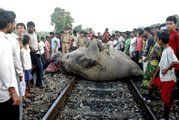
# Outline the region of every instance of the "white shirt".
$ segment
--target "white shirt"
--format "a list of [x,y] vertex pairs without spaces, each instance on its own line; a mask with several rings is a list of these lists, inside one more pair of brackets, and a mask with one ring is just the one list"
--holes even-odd
[[11,34],[7,34],[8,39],[10,42],[12,47],[13,53],[13,62],[14,60],[15,69],[16,73],[20,76],[23,76],[23,70],[22,63],[20,57],[20,46],[18,40],[17,41],[18,36],[16,34],[12,33]]
[[134,50],[135,52],[136,44],[136,37],[134,37],[131,39],[130,48],[130,52],[131,54]]
[[174,52],[171,47],[168,47],[164,49],[162,53],[161,59],[159,63],[160,71],[160,77],[161,81],[170,81],[172,80],[176,81],[176,77],[174,72],[174,68],[173,67],[170,71],[169,69],[165,75],[162,74],[162,70],[165,69],[170,66],[171,63],[175,61],[178,61],[174,53]]
[[39,42],[39,48],[41,56],[43,53],[44,55],[44,51],[45,43],[42,41]]
[[108,41],[107,45],[110,47],[108,47],[110,52],[114,52],[115,50],[113,44],[113,42],[112,41]]
[[22,47],[20,53],[21,51],[21,58],[24,70],[28,70],[32,69],[32,65],[31,61],[30,50],[29,46],[27,44],[27,49],[23,48]]
[[113,45],[115,49],[115,51],[119,51],[120,50],[120,46],[119,41],[115,39],[114,41],[113,39]]
[[[29,46],[35,50],[35,51],[40,50],[38,48],[38,44],[37,35],[34,31],[32,34],[28,33],[25,34],[28,35],[30,38],[29,42]],[[36,54],[40,54],[38,51]]]
[[123,48],[124,48],[124,39],[121,35],[118,39],[119,43],[120,49]]
[[60,40],[58,38],[54,37],[51,39],[51,49],[57,51],[58,51],[58,47],[59,49],[58,45]]
[[73,35],[74,36],[72,36],[74,40],[72,44],[73,47],[77,47],[77,37]]
[[3,102],[4,102],[10,99],[11,98],[8,90],[10,87],[14,87],[18,95],[19,95],[18,91],[17,80],[16,78],[14,66],[12,52],[12,48],[10,43],[5,33],[1,32],[0,33],[0,41],[1,39],[0,50],[1,61],[0,70],[0,103]]

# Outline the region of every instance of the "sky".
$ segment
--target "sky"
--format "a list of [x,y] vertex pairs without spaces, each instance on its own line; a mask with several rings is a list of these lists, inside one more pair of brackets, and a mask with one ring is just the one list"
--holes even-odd
[[92,28],[96,33],[99,32],[103,33],[106,27],[109,31],[116,30],[122,31],[133,30],[133,28],[144,27],[150,26],[150,25],[158,23],[164,23],[166,19],[169,15],[179,14],[179,0],[0,0],[0,7],[7,10],[11,10],[15,12],[17,16],[16,19],[17,22],[22,22],[26,24],[29,21],[35,21],[37,31],[53,31],[55,26],[51,26],[51,19],[50,17],[56,7],[62,8],[71,13],[71,15],[74,19],[73,27],[81,24],[83,28]]

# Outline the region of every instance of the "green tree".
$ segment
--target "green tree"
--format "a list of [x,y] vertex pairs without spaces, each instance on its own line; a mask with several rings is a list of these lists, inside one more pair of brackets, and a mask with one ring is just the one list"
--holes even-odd
[[[91,28],[83,28],[85,29],[81,30],[87,33],[89,33]],[[95,31],[93,30],[92,31],[92,32],[95,36]]]
[[177,15],[175,15],[177,19],[177,27],[179,27],[179,16]]
[[48,35],[49,35],[49,32],[45,31],[39,31],[41,32],[37,32],[37,34],[41,40],[41,37],[45,37],[44,38]]
[[74,29],[75,30],[78,32],[82,31],[82,25],[77,25],[79,26],[75,26]]
[[161,23],[158,23],[150,25],[150,27],[156,27],[161,25]]
[[57,6],[54,10],[54,13],[51,14],[51,24],[55,25],[55,32],[59,32],[65,29],[66,28],[72,28],[72,24],[74,21],[74,20],[71,16],[70,12],[65,11],[65,9],[62,9],[58,7]]

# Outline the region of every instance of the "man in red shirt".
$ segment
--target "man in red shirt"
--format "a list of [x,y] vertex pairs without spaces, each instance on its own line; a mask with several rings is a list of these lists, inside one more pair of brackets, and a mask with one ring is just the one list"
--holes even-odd
[[108,31],[108,28],[106,28],[104,34],[103,32],[102,39],[103,43],[107,44],[106,43],[110,40],[110,35]]
[[[166,23],[167,29],[170,33],[169,47],[170,45],[173,50],[178,59],[179,59],[179,35],[176,29],[177,18],[174,16],[169,16],[168,18],[167,16]],[[177,64],[175,68],[177,80],[177,86],[179,86],[179,64],[178,65]]]

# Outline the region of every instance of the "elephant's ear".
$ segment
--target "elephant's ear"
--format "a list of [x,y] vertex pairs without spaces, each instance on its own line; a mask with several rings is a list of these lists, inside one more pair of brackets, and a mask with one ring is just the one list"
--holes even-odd
[[96,65],[96,61],[90,58],[86,58],[84,54],[82,54],[78,55],[75,59],[75,62],[81,66],[85,68],[89,68]]

